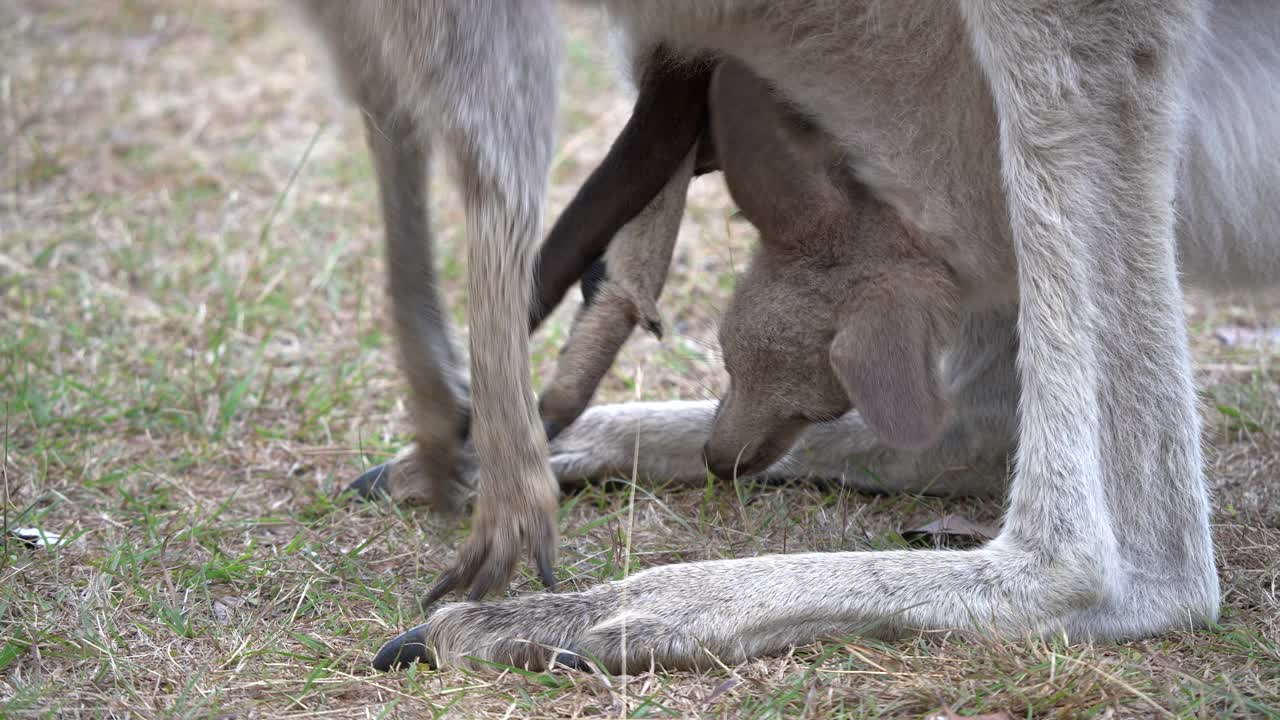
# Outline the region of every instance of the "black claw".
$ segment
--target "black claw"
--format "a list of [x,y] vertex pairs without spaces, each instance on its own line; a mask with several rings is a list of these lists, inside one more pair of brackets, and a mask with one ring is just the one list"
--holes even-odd
[[571,650],[558,651],[552,660],[551,668],[561,667],[573,671],[588,672],[590,668],[584,656],[578,652]]
[[463,577],[464,571],[455,565],[447,570],[439,576],[434,584],[420,600],[421,607],[426,608],[432,607],[456,587],[465,584],[464,580],[469,581],[470,577]]
[[544,587],[548,590],[555,592],[557,585],[552,561],[548,552],[538,551],[535,554],[539,578]]
[[550,591],[556,591],[556,580],[554,572],[554,555],[556,548],[554,537],[546,537],[549,533],[536,540],[533,547],[533,554],[539,578],[544,587]]
[[390,498],[390,487],[391,463],[382,463],[367,470],[348,485],[344,492],[354,493],[357,498],[364,501],[375,501]]
[[479,601],[491,592],[497,591],[506,586],[509,582],[517,565],[518,557],[513,551],[512,547],[502,543],[498,543],[489,546],[489,553],[471,581],[471,587],[467,597],[469,601]]
[[471,423],[471,414],[469,408],[463,408],[458,428],[458,442],[465,444],[469,438]]
[[423,624],[408,630],[384,644],[375,657],[372,664],[375,669],[383,672],[406,667],[412,663],[418,662],[431,667],[431,655],[425,641],[427,625]]

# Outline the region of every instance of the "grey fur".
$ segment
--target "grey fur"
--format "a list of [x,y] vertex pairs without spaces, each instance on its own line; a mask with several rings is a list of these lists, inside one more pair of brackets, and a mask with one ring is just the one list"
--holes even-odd
[[532,266],[541,232],[545,190],[554,138],[560,38],[552,0],[360,0],[290,0],[326,50],[342,92],[363,111],[383,205],[390,286],[403,364],[410,381],[417,448],[393,465],[392,493],[446,505],[455,493],[460,437],[467,401],[432,268],[424,178],[432,146],[442,146],[465,203],[468,233],[468,293],[470,310],[472,437],[481,458],[472,534],[437,590],[465,585],[475,597],[506,584],[527,544],[547,579],[556,552],[558,487],[548,465],[546,446],[531,387],[527,328]]
[[[935,448],[887,449],[855,414],[807,431],[775,468],[841,472],[848,464],[873,467],[887,484],[906,489],[936,488],[922,473],[969,457],[983,464],[1013,450],[1008,513],[1000,536],[978,550],[784,555],[657,567],[581,593],[527,595],[498,603],[451,603],[382,649],[378,667],[420,658],[461,665],[467,655],[540,667],[560,649],[580,650],[611,668],[700,666],[778,651],[827,633],[946,629],[985,630],[1007,637],[1064,632],[1070,639],[1124,639],[1201,625],[1216,618],[1220,604],[1176,257],[1187,274],[1269,281],[1278,249],[1260,195],[1278,187],[1275,38],[1280,27],[1280,7],[1264,2],[1025,0],[704,0],[611,0],[606,4],[636,58],[660,40],[691,55],[707,48],[739,57],[836,138],[848,154],[849,170],[913,232],[930,239],[963,282],[956,339],[942,361],[942,385],[954,419]],[[705,404],[619,406],[590,409],[553,444],[553,465],[568,474],[628,468],[635,436],[641,435],[641,473],[695,474],[714,408]],[[1215,188],[1181,204],[1176,237],[1174,203],[1179,178],[1184,189]],[[982,489],[981,476],[961,474],[956,489]],[[1247,88],[1225,101],[1208,84]]]

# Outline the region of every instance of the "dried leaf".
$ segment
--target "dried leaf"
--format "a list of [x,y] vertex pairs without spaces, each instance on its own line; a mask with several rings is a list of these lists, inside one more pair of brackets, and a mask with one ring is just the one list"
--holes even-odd
[[961,715],[952,710],[948,705],[943,704],[941,710],[935,714],[928,716],[929,720],[1013,720],[1013,716],[1005,711],[975,715]]
[[14,528],[10,530],[10,535],[30,548],[47,548],[56,547],[61,541],[60,534],[42,530],[38,528]]
[[713,702],[730,689],[738,684],[737,678],[728,678],[719,684],[703,701],[704,706],[710,706]]
[[233,596],[224,596],[212,602],[212,610],[215,620],[220,624],[224,625],[229,624],[233,621],[235,614],[235,610],[245,605],[245,599]]
[[949,537],[973,538],[980,541],[993,539],[998,533],[997,529],[987,525],[975,522],[962,515],[956,514],[950,514],[940,519],[902,533],[903,538],[909,541],[926,538]]
[[1252,328],[1237,326],[1224,326],[1215,329],[1213,335],[1221,343],[1228,346],[1252,346],[1272,344],[1280,344],[1280,329],[1265,331]]

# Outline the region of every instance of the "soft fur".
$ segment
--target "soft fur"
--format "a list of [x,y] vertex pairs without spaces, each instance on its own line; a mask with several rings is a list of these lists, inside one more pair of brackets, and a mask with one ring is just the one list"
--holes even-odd
[[[342,93],[362,110],[382,204],[389,282],[403,366],[410,381],[417,447],[391,466],[391,490],[401,499],[422,499],[446,508],[454,498],[461,440],[469,431],[481,458],[472,532],[455,565],[436,583],[438,595],[461,585],[478,597],[507,583],[526,546],[532,550],[544,582],[553,584],[558,487],[548,465],[545,439],[533,398],[528,347],[532,267],[540,238],[545,191],[554,138],[560,38],[552,0],[359,0],[290,0],[327,52]],[[431,149],[442,146],[467,208],[472,421],[468,423],[467,387],[458,365],[444,308],[435,285],[425,180]]]
[[[497,603],[451,603],[385,646],[374,664],[382,668],[420,658],[455,665],[469,656],[541,667],[559,648],[577,649],[611,668],[704,666],[774,652],[829,632],[981,628],[1005,636],[1065,632],[1069,638],[1120,639],[1202,624],[1217,617],[1219,599],[1177,260],[1185,274],[1269,283],[1280,250],[1272,235],[1276,211],[1263,201],[1279,185],[1276,36],[1280,36],[1280,8],[1268,2],[1025,0],[704,0],[614,0],[605,2],[637,59],[661,42],[690,57],[709,49],[738,57],[841,143],[851,172],[915,234],[935,242],[958,277],[964,278],[956,337],[942,363],[942,386],[954,418],[933,448],[920,451],[887,449],[856,413],[807,431],[776,467],[838,475],[853,464],[873,469],[884,484],[905,489],[934,488],[930,469],[994,464],[1013,451],[1007,516],[1000,536],[978,550],[790,555],[664,566],[580,593],[527,595]],[[628,405],[590,409],[554,443],[553,466],[566,476],[627,469],[639,434],[641,473],[697,475],[714,407],[705,403]],[[951,489],[969,491],[998,489],[1002,475],[960,472]],[[525,69],[530,58],[511,54],[504,62]],[[1175,220],[1176,187],[1195,198],[1181,200]]]

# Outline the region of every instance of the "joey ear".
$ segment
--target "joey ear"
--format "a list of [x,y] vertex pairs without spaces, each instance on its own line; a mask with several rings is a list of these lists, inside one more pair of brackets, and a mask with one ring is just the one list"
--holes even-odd
[[845,309],[839,328],[829,350],[829,362],[854,407],[885,444],[899,449],[924,449],[937,443],[946,422],[947,404],[940,387],[937,372],[938,352],[952,326],[950,296],[944,292],[930,292],[930,288],[910,287],[914,280],[907,274],[891,283],[877,282],[874,286],[861,288],[854,302]]
[[782,232],[821,209],[824,197],[839,203],[827,171],[836,146],[831,138],[810,126],[785,107],[770,85],[740,62],[726,58],[715,68],[710,87],[710,124],[714,154],[735,202],[750,221],[766,234]]

